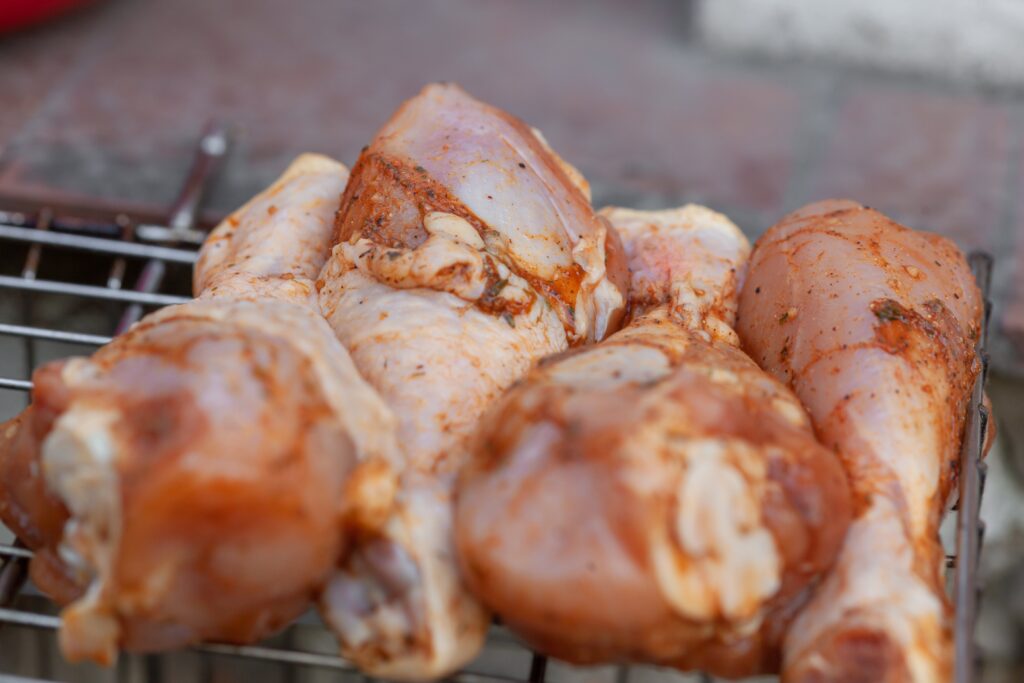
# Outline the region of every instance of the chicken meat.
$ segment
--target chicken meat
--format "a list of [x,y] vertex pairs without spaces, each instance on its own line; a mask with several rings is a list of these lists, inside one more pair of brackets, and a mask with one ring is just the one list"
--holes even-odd
[[849,519],[849,493],[839,461],[815,440],[808,417],[792,393],[742,354],[733,328],[737,291],[750,246],[736,227],[722,215],[693,205],[654,213],[612,208],[602,211],[621,234],[632,275],[629,296],[631,323],[605,341],[543,360],[485,416],[477,436],[473,456],[460,475],[456,506],[457,547],[465,576],[474,593],[510,627],[540,651],[577,663],[642,661],[735,677],[776,669],[778,645],[788,617],[808,586],[835,558]]
[[331,246],[334,211],[349,174],[343,166],[322,156],[301,156],[275,184],[219,225],[204,245],[195,276],[198,299],[151,314],[90,357],[50,362],[35,372],[31,407],[0,428],[0,517],[35,552],[30,571],[37,586],[65,605],[59,637],[65,657],[111,664],[119,647],[141,652],[168,649],[203,640],[245,643],[271,634],[307,608],[343,550],[350,501],[353,524],[367,519],[372,501],[343,495],[354,469],[367,496],[387,482],[388,463],[396,457],[395,420],[389,408],[362,378],[320,313],[314,282]]
[[937,532],[954,481],[967,404],[980,366],[975,349],[982,317],[982,298],[963,255],[949,239],[903,227],[880,213],[851,201],[833,200],[810,205],[784,218],[757,242],[740,300],[738,330],[745,348],[760,365],[791,386],[807,408],[822,444],[840,454],[853,492],[855,518],[835,566],[790,628],[784,647],[784,680],[795,683],[859,681],[937,683],[951,679],[952,653],[950,609],[944,588],[944,554]]
[[467,440],[483,410],[540,357],[600,338],[617,326],[622,315],[627,274],[615,233],[592,211],[584,178],[550,149],[539,133],[504,112],[476,100],[454,85],[431,85],[400,107],[358,159],[337,215],[335,247],[317,282],[323,312],[365,378],[377,389],[397,417],[402,463],[393,513],[379,530],[364,534],[345,558],[323,592],[320,611],[339,636],[343,654],[372,675],[402,679],[432,679],[453,671],[479,652],[490,616],[465,589],[454,557],[451,500],[454,478],[467,453]]

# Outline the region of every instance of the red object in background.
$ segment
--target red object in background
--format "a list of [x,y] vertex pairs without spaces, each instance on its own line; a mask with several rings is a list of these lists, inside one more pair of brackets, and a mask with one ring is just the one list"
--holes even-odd
[[6,33],[48,20],[77,7],[87,4],[92,0],[0,0],[0,33]]

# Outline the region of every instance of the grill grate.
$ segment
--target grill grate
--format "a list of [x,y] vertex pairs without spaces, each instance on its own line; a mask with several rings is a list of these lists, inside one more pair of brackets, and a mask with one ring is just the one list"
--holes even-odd
[[[0,256],[13,245],[28,245],[21,276],[0,274],[0,291],[17,292],[9,298],[21,297],[21,323],[0,322],[0,342],[22,339],[23,377],[10,377],[0,365],[0,399],[13,392],[21,392],[27,405],[31,371],[38,365],[38,343],[50,344],[71,345],[86,353],[110,341],[111,336],[61,329],[60,324],[38,325],[37,298],[44,296],[74,297],[76,301],[118,307],[117,314],[105,316],[107,328],[117,335],[141,317],[145,310],[188,301],[187,277],[169,283],[165,276],[170,268],[190,269],[197,256],[196,247],[204,233],[197,228],[201,198],[228,147],[224,129],[211,125],[198,144],[195,162],[163,226],[113,207],[34,206],[18,201],[18,211],[0,211]],[[978,349],[984,366],[970,403],[962,453],[955,555],[950,555],[948,565],[954,569],[953,592],[956,603],[956,683],[971,683],[976,667],[974,628],[978,597],[977,566],[985,528],[978,515],[986,470],[981,458],[988,414],[982,400],[988,364],[985,352],[989,309],[988,293],[992,261],[986,254],[972,254],[970,262],[985,297],[986,314]],[[32,552],[16,541],[10,544],[0,543],[0,624],[52,633],[60,624],[53,607],[26,583],[27,567]],[[352,665],[338,657],[297,647],[296,629],[323,628],[306,617],[275,641],[283,645],[235,646],[208,644],[192,649],[203,658],[230,658],[282,665],[288,673],[283,680],[306,680],[295,673],[306,669],[359,676]],[[468,683],[487,680],[544,683],[547,673],[547,658],[521,648],[503,629],[494,628],[488,647],[500,645],[519,657],[500,657],[499,671],[462,671],[451,679]],[[38,277],[45,253],[65,250],[97,264],[110,263],[105,286],[72,281],[65,276],[54,281]],[[158,683],[162,677],[161,656],[145,655],[140,680]],[[584,679],[623,683],[630,678],[627,667],[618,667],[607,676],[588,676]],[[6,675],[0,657],[0,681],[49,681]],[[122,288],[134,262],[137,271],[131,290]],[[209,680],[217,679],[208,661],[199,668]],[[710,682],[712,678],[699,674],[683,680]],[[116,680],[130,680],[119,671]],[[515,658],[517,666],[507,666]]]
[[[200,200],[228,147],[224,129],[212,125],[202,137],[190,172],[163,225],[136,222],[128,212],[78,212],[73,205],[58,209],[20,204],[18,212],[0,210],[0,255],[25,244],[27,253],[19,275],[0,274],[0,300],[22,297],[19,323],[0,322],[0,341],[23,340],[21,377],[0,367],[0,393],[21,392],[27,404],[31,373],[38,364],[38,343],[58,343],[66,356],[72,344],[76,353],[88,353],[111,340],[113,336],[61,329],[57,323],[40,324],[39,296],[58,296],[103,306],[106,329],[118,335],[150,309],[188,301],[187,277],[168,282],[168,270],[176,268],[187,276],[197,257],[196,247],[205,234],[197,229]],[[31,552],[17,541],[10,544],[0,543],[0,625],[34,630],[50,638],[61,622],[53,609],[26,581]],[[299,648],[295,630],[323,630],[314,618],[305,617],[276,641],[277,645],[239,646],[208,644],[191,649],[203,658],[228,658],[280,665],[290,672],[286,680],[298,678],[301,670],[358,674],[352,665],[335,655]],[[466,670],[453,678],[461,682],[496,681],[544,683],[546,659],[527,651],[499,628],[492,639],[517,655],[517,667],[502,667],[502,671]],[[74,281],[64,273],[62,279],[46,279],[39,276],[48,254],[60,251],[73,254],[95,265],[109,264],[104,286]],[[142,680],[155,683],[162,677],[161,655],[146,656]],[[0,681],[45,681],[51,679],[9,677],[0,655]],[[217,678],[209,661],[199,667],[210,680]],[[112,676],[124,681],[120,671]],[[11,416],[0,412],[0,420]],[[124,290],[126,281],[134,286]]]

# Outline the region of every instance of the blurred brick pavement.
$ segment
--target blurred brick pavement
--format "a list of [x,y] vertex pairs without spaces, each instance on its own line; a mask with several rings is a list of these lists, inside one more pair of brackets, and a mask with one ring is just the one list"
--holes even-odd
[[7,96],[0,110],[0,192],[71,193],[159,205],[169,201],[189,161],[193,142],[206,119],[219,116],[235,126],[237,145],[210,202],[225,211],[241,202],[278,173],[292,156],[307,149],[325,152],[350,163],[391,109],[430,80],[453,80],[541,128],[554,146],[591,178],[597,201],[653,207],[697,200],[730,214],[750,235],[757,235],[787,210],[825,196],[850,195],[917,227],[945,232],[966,248],[986,248],[997,254],[997,360],[1002,368],[1024,368],[1024,267],[1024,162],[1024,93],[985,91],[810,64],[761,64],[708,54],[690,34],[689,3],[670,0],[533,2],[454,0],[433,3],[241,0],[111,0],[50,27],[0,40],[0,87]]

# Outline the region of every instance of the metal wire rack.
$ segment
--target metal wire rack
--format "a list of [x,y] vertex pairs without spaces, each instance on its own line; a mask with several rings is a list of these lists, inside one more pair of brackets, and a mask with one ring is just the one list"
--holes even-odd
[[[0,199],[0,256],[20,250],[25,251],[20,275],[0,274],[0,304],[16,302],[15,323],[0,321],[0,342],[21,344],[21,371],[0,363],[0,418],[4,419],[28,401],[31,372],[48,352],[53,357],[67,356],[72,346],[85,353],[111,340],[105,330],[118,335],[150,309],[187,301],[191,268],[196,259],[196,248],[204,236],[198,210],[204,192],[229,146],[224,128],[212,124],[201,138],[192,167],[176,200],[160,225],[152,217],[118,210],[110,206],[42,206]],[[974,627],[979,589],[977,568],[984,528],[979,513],[985,475],[982,453],[988,415],[982,399],[988,364],[985,352],[989,306],[988,297],[991,257],[975,254],[970,261],[986,300],[985,324],[978,346],[984,369],[979,377],[970,403],[962,452],[955,554],[948,557],[956,606],[956,683],[971,683],[976,666]],[[275,680],[339,680],[339,676],[363,679],[350,664],[324,648],[309,647],[308,632],[323,629],[307,616],[271,643],[254,646],[203,645],[192,649],[201,662],[186,675],[168,674],[159,656],[132,657],[111,677],[86,676],[90,680],[144,681],[179,680],[232,680],[218,675],[214,662],[224,658],[277,665],[283,674]],[[16,541],[0,544],[0,626],[27,628],[50,636],[60,624],[54,607],[27,583],[27,565],[33,553]],[[506,632],[496,627],[488,646],[504,650],[490,665],[461,672],[452,679],[469,683],[488,680],[545,683],[548,660],[519,646]],[[81,332],[62,322],[50,323],[40,304],[55,297],[70,300],[107,328]],[[0,649],[0,682],[47,681],[53,675],[44,661],[29,678],[8,675]],[[620,666],[607,675],[572,679],[627,683],[628,669]],[[43,254],[56,263],[54,279],[47,279]],[[676,680],[712,681],[701,674]],[[9,400],[20,393],[24,400],[15,404]],[[0,362],[9,355],[0,350]]]
[[[0,418],[5,419],[28,402],[31,372],[42,361],[75,353],[88,353],[120,334],[149,310],[186,301],[197,247],[205,234],[198,219],[201,199],[229,145],[224,129],[213,124],[202,136],[190,171],[175,202],[160,223],[109,207],[43,206],[0,200],[0,256],[24,254],[19,274],[0,273],[0,303],[15,309],[7,313],[0,304],[0,340],[9,344],[0,346]],[[161,656],[130,657],[112,676],[97,675],[96,670],[72,671],[71,678],[77,680],[231,680],[230,667],[218,669],[217,660],[233,659],[276,666],[278,675],[269,680],[337,680],[341,677],[361,678],[352,665],[335,655],[333,638],[316,638],[318,634],[328,635],[314,617],[307,615],[281,636],[265,644],[244,647],[210,644],[192,648],[201,661],[186,675],[170,675]],[[0,544],[0,627],[33,629],[51,642],[60,621],[53,606],[27,582],[27,565],[33,553],[16,541]],[[528,651],[498,627],[490,640],[501,651],[480,666],[458,673],[453,680],[471,683],[478,681],[544,682],[547,660]],[[33,667],[32,678],[13,677],[0,647],[0,681],[51,680],[53,667],[46,663]],[[10,360],[20,343],[20,362],[5,366],[2,360]],[[68,318],[90,327],[88,331],[70,328]],[[58,315],[47,314],[47,306],[57,306]],[[74,302],[70,310],[56,299]]]

